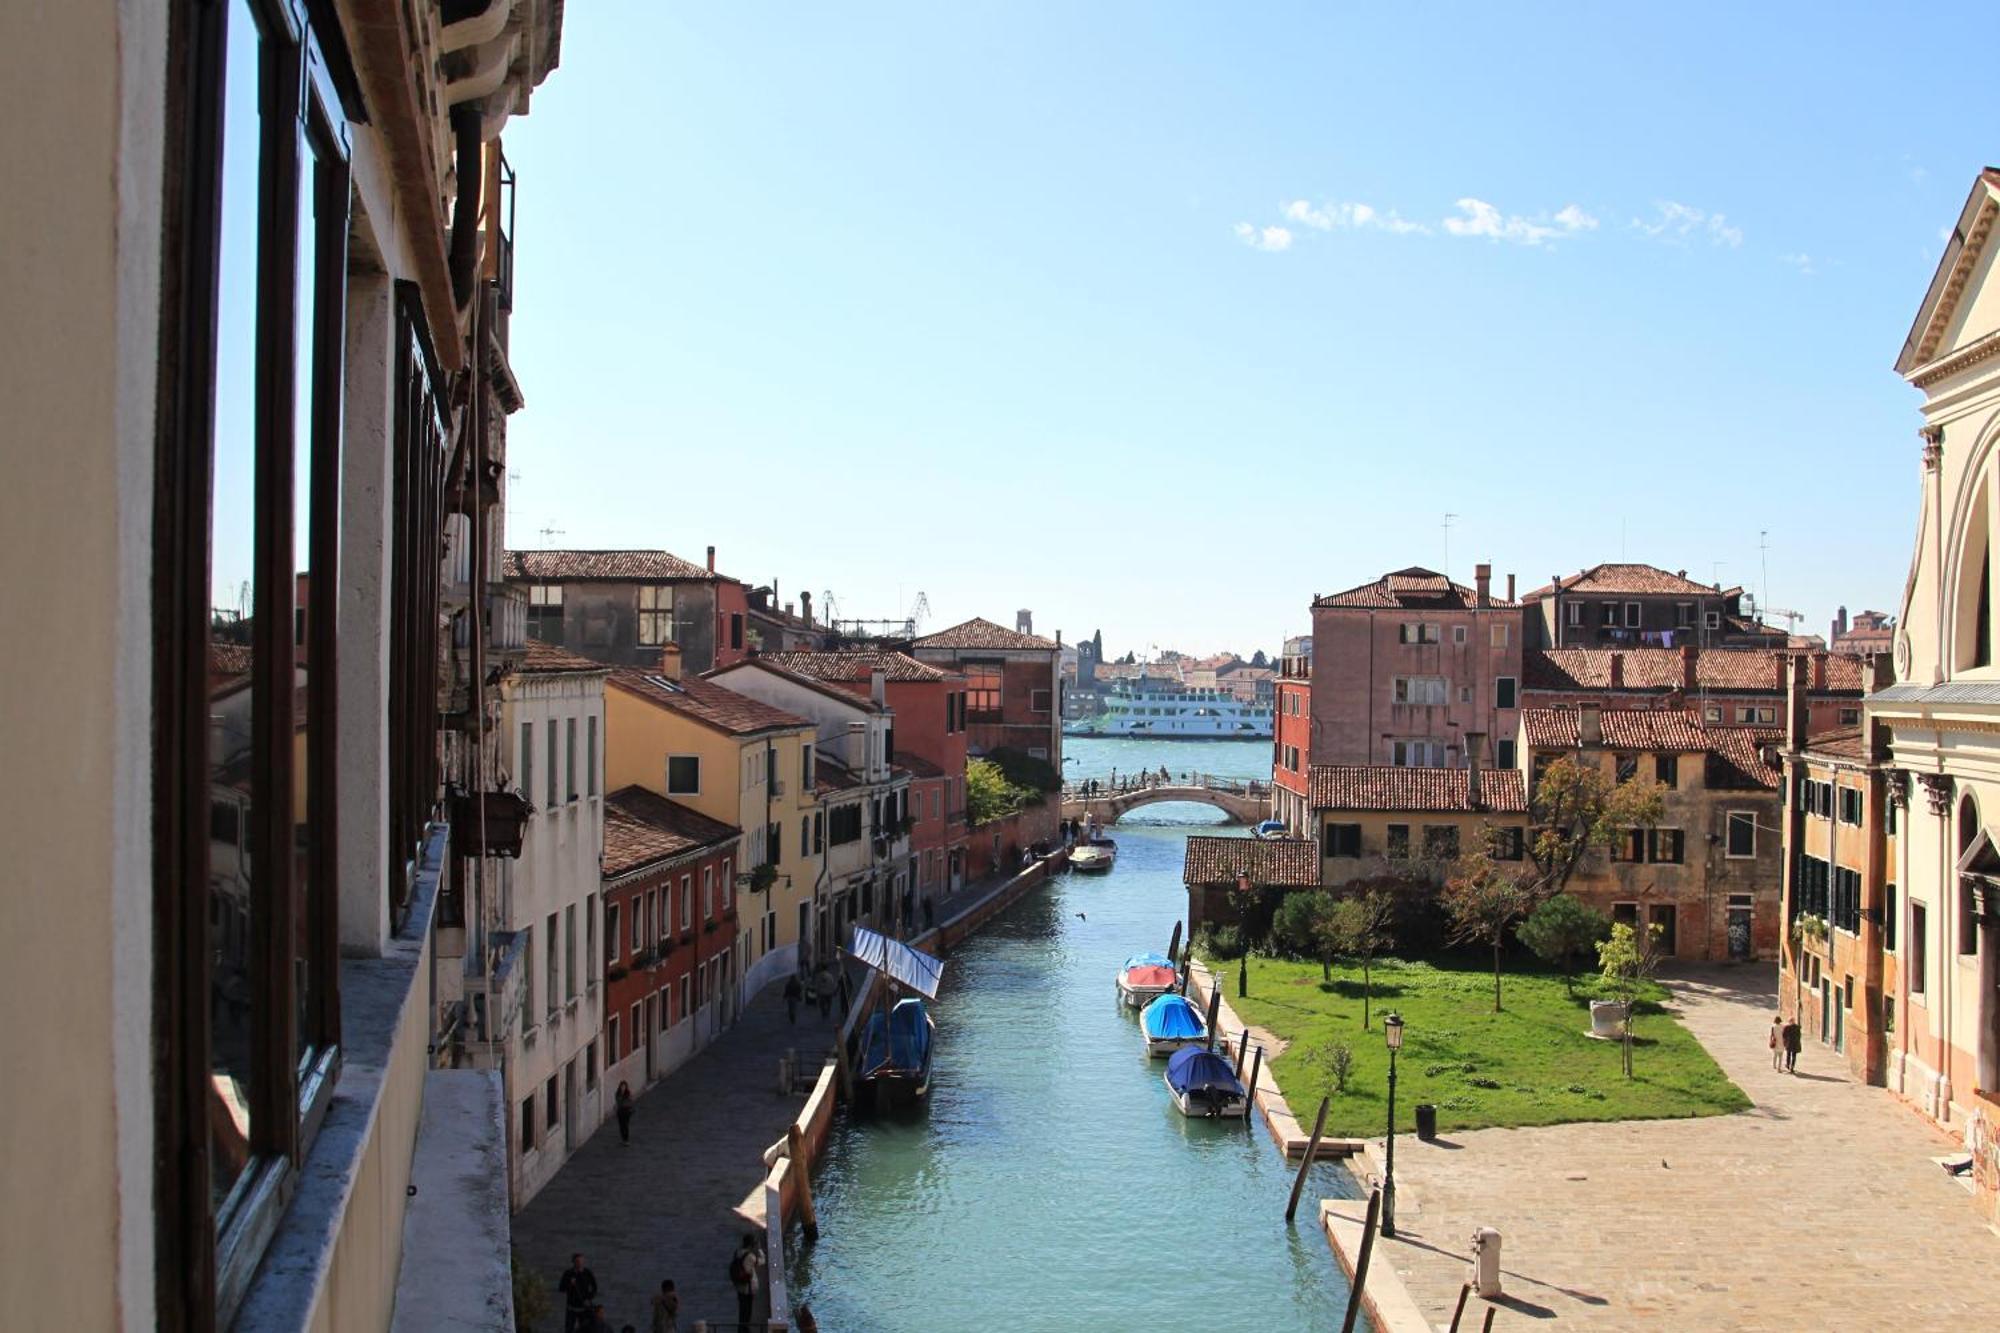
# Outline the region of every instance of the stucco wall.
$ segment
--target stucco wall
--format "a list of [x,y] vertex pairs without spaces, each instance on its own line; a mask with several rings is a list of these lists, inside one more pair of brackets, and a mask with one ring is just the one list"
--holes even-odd
[[[1509,676],[1516,682],[1516,704],[1521,676],[1523,621],[1520,609],[1494,607],[1481,610],[1418,609],[1366,610],[1323,608],[1315,609],[1310,760],[1319,764],[1391,764],[1395,740],[1433,739],[1461,749],[1450,763],[1463,763],[1463,735],[1477,731],[1486,736],[1483,765],[1494,766],[1494,741],[1515,736],[1519,708],[1497,709],[1494,681]],[[1449,682],[1444,704],[1397,704],[1393,697],[1394,679],[1414,676],[1443,677]],[[1407,622],[1439,625],[1439,643],[1401,643],[1400,627]],[[1506,645],[1492,644],[1492,626],[1507,626]],[[1454,629],[1465,629],[1466,643],[1454,643]],[[1469,689],[1469,698],[1460,700],[1461,686]]]

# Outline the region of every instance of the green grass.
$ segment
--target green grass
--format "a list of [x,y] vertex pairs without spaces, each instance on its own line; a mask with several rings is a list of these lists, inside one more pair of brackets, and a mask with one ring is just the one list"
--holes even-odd
[[1392,1009],[1404,1018],[1404,1045],[1398,1057],[1396,1113],[1398,1129],[1414,1129],[1414,1107],[1422,1101],[1437,1105],[1440,1132],[1488,1127],[1713,1115],[1742,1110],[1751,1104],[1687,1030],[1660,1008],[1665,990],[1651,985],[1643,992],[1635,1021],[1634,1079],[1622,1073],[1620,1042],[1588,1039],[1590,999],[1605,997],[1597,977],[1579,978],[1572,998],[1557,974],[1503,969],[1503,1012],[1493,1013],[1491,967],[1452,957],[1429,963],[1387,960],[1374,965],[1371,1029],[1362,1030],[1361,969],[1337,966],[1328,984],[1318,964],[1252,957],[1247,999],[1236,996],[1237,962],[1209,961],[1223,981],[1225,997],[1238,1015],[1291,1043],[1273,1067],[1296,1116],[1309,1126],[1320,1096],[1334,1091],[1331,1069],[1313,1058],[1313,1048],[1345,1041],[1354,1054],[1345,1092],[1332,1097],[1327,1132],[1345,1136],[1379,1136],[1385,1125],[1388,1059],[1380,1017]]

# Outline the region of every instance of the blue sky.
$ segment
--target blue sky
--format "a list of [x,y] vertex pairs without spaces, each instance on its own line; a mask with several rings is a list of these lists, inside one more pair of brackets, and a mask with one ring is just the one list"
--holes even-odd
[[1759,589],[1768,531],[1768,599],[1823,634],[1835,603],[1897,611],[1917,512],[1917,396],[1890,368],[1977,168],[2000,155],[1990,119],[1953,113],[1939,44],[1974,50],[2000,27],[1984,6],[1912,20],[1863,5],[1062,5],[1015,3],[800,5],[571,4],[559,68],[505,138],[521,180],[514,354],[529,406],[511,424],[513,545],[664,546],[753,581],[835,594],[842,616],[898,617],[923,589],[940,625],[1032,607],[1039,632],[1104,633],[1107,649],[1267,647],[1307,627],[1309,599],[1408,564],[1443,564],[1464,582],[1482,558],[1531,587],[1597,561],[1631,558]]

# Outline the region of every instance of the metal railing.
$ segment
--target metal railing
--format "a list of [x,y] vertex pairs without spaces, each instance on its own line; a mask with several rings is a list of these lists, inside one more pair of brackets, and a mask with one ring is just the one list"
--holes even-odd
[[1169,773],[1164,776],[1155,771],[1119,776],[1114,778],[1066,782],[1061,792],[1064,799],[1077,800],[1159,790],[1177,790],[1197,789],[1238,796],[1256,797],[1270,794],[1270,784],[1261,780],[1232,778],[1197,772]]

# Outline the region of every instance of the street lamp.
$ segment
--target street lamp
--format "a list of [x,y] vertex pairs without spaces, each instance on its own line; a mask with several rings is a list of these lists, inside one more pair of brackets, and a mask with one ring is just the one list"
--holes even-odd
[[1396,1237],[1395,1216],[1395,1188],[1393,1175],[1394,1155],[1396,1059],[1403,1042],[1403,1022],[1398,1014],[1392,1011],[1384,1017],[1384,1036],[1389,1055],[1387,1132],[1385,1172],[1383,1186],[1380,1230],[1382,1235],[1392,1238]]

